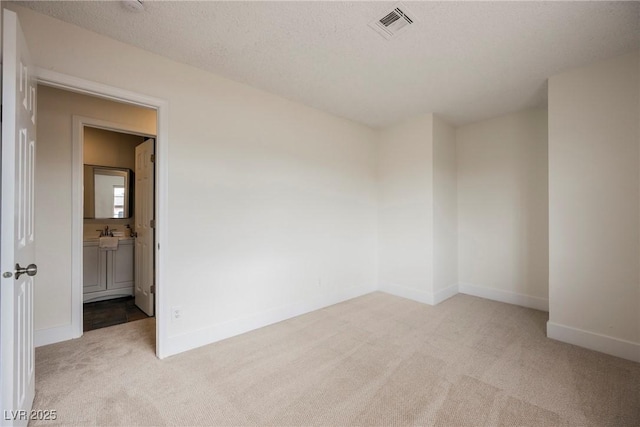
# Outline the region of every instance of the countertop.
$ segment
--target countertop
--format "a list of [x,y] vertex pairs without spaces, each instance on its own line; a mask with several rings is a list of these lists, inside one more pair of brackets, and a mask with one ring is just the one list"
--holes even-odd
[[[98,243],[99,241],[99,237],[88,237],[90,238],[85,237],[84,239],[83,237],[83,242],[88,243]],[[135,239],[132,237],[119,237],[118,240],[121,241],[131,241]]]

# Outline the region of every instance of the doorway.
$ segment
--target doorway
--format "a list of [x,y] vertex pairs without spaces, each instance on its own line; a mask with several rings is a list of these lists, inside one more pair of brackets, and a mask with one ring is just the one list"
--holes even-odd
[[[157,137],[154,143],[156,152],[155,170],[152,175],[155,186],[153,193],[155,199],[152,203],[156,226],[152,231],[152,238],[150,246],[153,261],[151,268],[155,286],[152,303],[156,318],[156,356],[163,358],[163,339],[166,335],[165,319],[162,313],[163,302],[160,296],[164,278],[163,255],[159,251],[160,244],[166,234],[166,224],[163,220],[166,216],[166,141],[167,105],[165,101],[116,88],[102,85],[47,70],[37,70],[39,86],[42,90],[54,89],[76,95],[86,96],[96,102],[110,101],[128,107],[142,107],[152,112],[157,121],[152,128],[147,127],[143,129],[135,126],[130,122],[120,123],[111,116],[103,116],[92,114],[88,117],[80,114],[74,114],[72,127],[73,139],[71,154],[71,226],[65,232],[71,234],[71,272],[70,309],[71,325],[36,331],[36,338],[39,332],[43,332],[36,342],[40,345],[67,340],[81,336],[83,332],[83,239],[84,229],[83,182],[84,174],[82,148],[79,143],[82,139],[85,126],[131,133],[147,137]],[[51,171],[62,171],[59,165],[53,165]],[[62,267],[53,267],[51,271],[67,270]],[[50,245],[45,250],[52,250],[54,246]],[[63,200],[51,201],[65,204]],[[64,157],[64,152],[57,155]]]
[[97,128],[95,119],[84,118],[73,122],[83,128],[75,133],[82,137],[82,141],[75,141],[73,146],[82,147],[83,169],[83,246],[82,250],[83,286],[83,332],[144,319],[154,316],[155,303],[154,292],[154,224],[155,220],[154,201],[155,188],[154,169],[155,135],[123,130],[120,124],[100,121]]

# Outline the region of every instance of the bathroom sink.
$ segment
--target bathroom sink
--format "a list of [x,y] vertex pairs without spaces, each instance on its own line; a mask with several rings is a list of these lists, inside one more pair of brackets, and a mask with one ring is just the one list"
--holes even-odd
[[[101,236],[97,234],[91,234],[89,235],[84,235],[83,237],[83,241],[88,242],[97,242],[99,241]],[[118,237],[119,240],[129,240],[133,238],[129,236],[124,236],[124,234],[119,236],[115,235],[112,237]]]

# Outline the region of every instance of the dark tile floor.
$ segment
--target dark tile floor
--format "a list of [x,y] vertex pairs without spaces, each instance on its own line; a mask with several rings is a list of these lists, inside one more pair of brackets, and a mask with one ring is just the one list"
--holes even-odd
[[121,298],[83,304],[83,331],[88,331],[147,318],[149,317],[135,305],[134,297],[125,297]]

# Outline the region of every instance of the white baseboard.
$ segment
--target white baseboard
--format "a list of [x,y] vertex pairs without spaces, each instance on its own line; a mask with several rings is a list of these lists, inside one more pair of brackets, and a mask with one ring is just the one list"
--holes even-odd
[[547,299],[496,289],[479,286],[467,283],[460,283],[458,286],[458,292],[487,299],[508,303],[544,311],[549,311],[549,303]]
[[452,285],[446,288],[432,294],[432,293],[394,284],[385,284],[380,287],[380,290],[390,294],[430,305],[436,305],[445,300],[457,294],[458,292],[458,285]]
[[61,326],[38,330],[34,330],[34,342],[36,347],[52,344],[76,338],[80,338],[74,333],[74,329],[71,324]]
[[640,343],[632,342],[609,336],[587,331],[548,321],[547,324],[547,337],[553,339],[622,358],[640,363]]
[[266,326],[320,309],[376,291],[375,287],[355,287],[329,295],[316,298],[312,300],[297,303],[277,308],[235,320],[215,325],[195,331],[175,336],[171,336],[166,339],[166,346],[162,358],[170,356],[219,341]]
[[379,290],[386,293],[419,302],[431,305],[434,305],[434,300],[432,294],[428,292],[416,289],[394,284],[385,284],[380,286]]
[[433,305],[436,305],[450,298],[459,293],[458,285],[454,284],[444,289],[434,292],[432,299],[433,301]]

